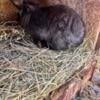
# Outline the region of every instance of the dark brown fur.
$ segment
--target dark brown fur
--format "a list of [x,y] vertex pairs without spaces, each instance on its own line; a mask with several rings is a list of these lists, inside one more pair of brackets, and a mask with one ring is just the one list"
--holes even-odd
[[[25,30],[27,32],[31,34],[35,43],[41,42],[42,45],[51,49],[60,50],[66,49],[69,48],[75,47],[82,43],[83,39],[84,39],[85,29],[84,23],[80,16],[72,9],[67,6],[61,5],[57,5],[45,7],[40,7],[37,5],[32,5],[27,2],[23,2],[23,6],[21,7],[20,14],[20,19],[21,25]],[[28,0],[24,0],[26,1]]]

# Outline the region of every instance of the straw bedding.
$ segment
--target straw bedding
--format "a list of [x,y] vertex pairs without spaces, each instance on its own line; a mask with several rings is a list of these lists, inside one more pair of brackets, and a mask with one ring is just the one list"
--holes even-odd
[[79,47],[68,50],[62,51],[54,51],[44,48],[37,48],[32,42],[29,35],[25,35],[24,31],[18,26],[17,26],[1,24],[0,27],[0,100],[41,100],[44,98],[43,97],[47,96],[49,92],[53,90],[59,86],[74,75],[74,73],[78,73],[84,66],[87,61],[91,56],[92,51],[89,49],[88,48],[87,43],[87,39],[85,39],[84,43],[81,45]]

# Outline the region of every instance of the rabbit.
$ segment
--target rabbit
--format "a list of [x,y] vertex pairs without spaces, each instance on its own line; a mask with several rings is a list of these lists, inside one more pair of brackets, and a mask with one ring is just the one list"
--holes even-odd
[[22,4],[21,3],[19,7],[18,4],[19,3],[14,2],[19,0],[13,0],[13,1],[13,3],[20,8],[19,12],[19,20],[21,25],[25,30],[26,32],[30,33],[35,44],[41,43],[42,47],[46,47],[50,49],[57,50],[63,50],[68,49],[79,46],[83,41],[85,36],[85,26],[84,22],[80,16],[71,8],[65,5],[59,5],[61,4],[47,6],[45,7],[34,4],[32,4],[26,0],[20,0],[23,1]]

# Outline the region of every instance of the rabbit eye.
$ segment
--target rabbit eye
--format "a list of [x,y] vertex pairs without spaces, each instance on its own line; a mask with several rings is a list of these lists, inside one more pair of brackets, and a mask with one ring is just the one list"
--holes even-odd
[[27,11],[25,12],[30,12],[30,10],[28,6],[25,10]]
[[24,7],[23,10],[24,14],[25,13],[31,12],[30,11],[29,7]]

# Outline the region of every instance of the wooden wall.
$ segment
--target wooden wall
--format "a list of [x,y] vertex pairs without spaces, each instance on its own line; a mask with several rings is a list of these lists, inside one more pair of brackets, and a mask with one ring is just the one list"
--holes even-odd
[[17,16],[17,11],[18,11],[16,7],[9,1],[11,0],[0,0],[0,22],[3,21],[16,20]]

